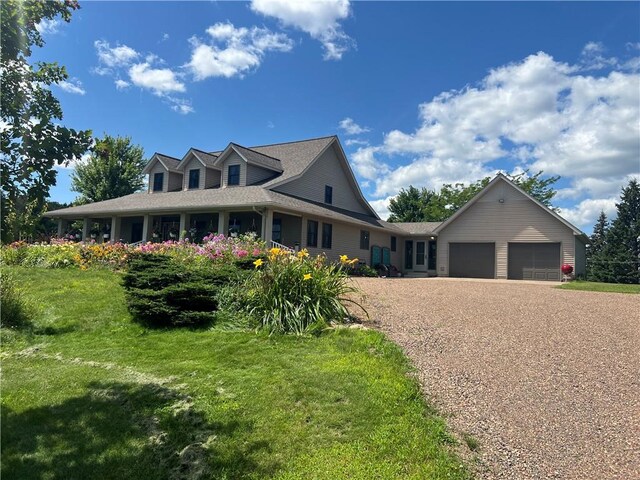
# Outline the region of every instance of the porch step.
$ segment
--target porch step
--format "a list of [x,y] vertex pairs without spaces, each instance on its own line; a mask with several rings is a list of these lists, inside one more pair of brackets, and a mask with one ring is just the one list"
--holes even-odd
[[404,277],[409,278],[422,278],[435,277],[435,275],[430,275],[426,272],[406,272],[405,274],[404,272]]

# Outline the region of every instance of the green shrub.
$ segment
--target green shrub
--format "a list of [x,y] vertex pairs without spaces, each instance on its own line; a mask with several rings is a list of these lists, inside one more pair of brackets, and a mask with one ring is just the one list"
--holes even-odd
[[23,297],[22,293],[18,288],[13,277],[5,272],[0,272],[0,325],[4,328],[24,329],[31,326],[33,317],[33,310]]
[[325,257],[310,258],[306,250],[293,254],[274,248],[270,253],[267,262],[256,261],[256,271],[251,280],[249,294],[250,312],[260,319],[261,326],[272,333],[288,333],[301,334],[322,329],[331,322],[343,322],[351,316],[345,304],[356,302],[348,296],[358,292],[357,288],[351,283],[345,270],[346,266],[355,263],[342,256],[340,265],[327,263]]
[[212,323],[215,319],[218,307],[217,292],[221,286],[236,282],[240,275],[237,268],[232,265],[183,265],[175,259],[165,255],[141,254],[130,259],[123,281],[128,308],[135,320],[146,325],[158,327],[177,326],[200,326]]

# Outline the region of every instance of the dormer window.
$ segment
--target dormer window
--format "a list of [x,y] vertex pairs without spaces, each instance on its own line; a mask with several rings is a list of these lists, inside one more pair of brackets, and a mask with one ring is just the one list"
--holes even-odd
[[227,185],[239,185],[240,183],[240,165],[230,165],[228,168],[228,178]]
[[163,172],[159,172],[154,174],[153,181],[153,192],[161,192],[163,189],[163,184],[164,174]]
[[190,169],[189,172],[188,185],[188,189],[198,189],[200,185],[200,169]]
[[326,185],[325,188],[325,198],[324,203],[331,204],[332,204],[332,190],[333,192],[332,186]]

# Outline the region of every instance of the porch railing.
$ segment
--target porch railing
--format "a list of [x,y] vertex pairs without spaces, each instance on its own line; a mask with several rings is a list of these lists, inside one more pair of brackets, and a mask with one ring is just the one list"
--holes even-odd
[[292,253],[296,251],[294,249],[280,243],[276,242],[272,240],[270,243],[271,248],[278,248],[282,250],[287,251]]

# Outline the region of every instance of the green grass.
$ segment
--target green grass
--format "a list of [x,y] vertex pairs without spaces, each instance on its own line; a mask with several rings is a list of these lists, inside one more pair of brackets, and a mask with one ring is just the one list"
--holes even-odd
[[640,285],[626,284],[620,284],[606,283],[582,281],[574,281],[565,283],[557,287],[557,288],[569,290],[595,291],[600,292],[608,292],[632,294],[640,294]]
[[107,271],[55,270],[12,268],[15,277],[42,306],[32,330],[2,332],[2,478],[68,478],[365,479],[453,479],[469,477],[459,459],[450,452],[451,439],[442,420],[426,404],[402,351],[378,332],[340,329],[316,337],[268,336],[220,330],[146,330],[130,321],[117,275]]

